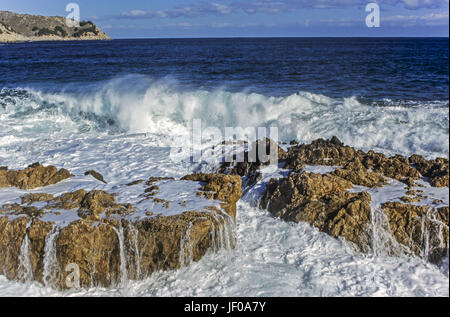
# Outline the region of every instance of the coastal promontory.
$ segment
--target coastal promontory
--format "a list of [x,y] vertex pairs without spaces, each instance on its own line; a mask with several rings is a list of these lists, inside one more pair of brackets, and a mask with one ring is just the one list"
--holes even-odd
[[0,43],[48,41],[64,41],[87,40],[109,40],[109,36],[92,22],[88,21],[79,22],[79,27],[71,27],[67,26],[65,18],[56,16],[52,17],[35,15],[19,14],[7,11],[0,11]]

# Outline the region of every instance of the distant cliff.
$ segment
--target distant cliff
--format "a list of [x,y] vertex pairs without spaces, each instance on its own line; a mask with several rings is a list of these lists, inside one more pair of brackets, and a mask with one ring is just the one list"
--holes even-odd
[[109,40],[108,35],[101,30],[92,22],[80,22],[78,27],[71,28],[67,26],[65,18],[61,17],[52,17],[23,14],[18,14],[7,11],[0,11],[0,43],[31,41],[61,41],[84,40]]

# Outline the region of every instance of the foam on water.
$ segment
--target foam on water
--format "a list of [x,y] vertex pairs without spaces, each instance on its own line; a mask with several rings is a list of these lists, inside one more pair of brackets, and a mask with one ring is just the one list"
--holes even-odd
[[379,257],[357,254],[343,241],[332,238],[304,223],[296,224],[283,222],[273,218],[264,211],[255,208],[241,201],[238,205],[237,232],[239,242],[235,251],[224,250],[218,253],[206,255],[200,262],[194,263],[177,271],[155,273],[150,279],[137,282],[129,281],[125,292],[123,288],[93,288],[85,290],[62,293],[40,286],[34,283],[26,287],[22,284],[8,281],[0,275],[0,295],[13,295],[36,296],[46,295],[65,296],[238,296],[449,296],[448,272],[442,272],[436,267],[414,258]]
[[[192,165],[182,161],[170,159],[171,147],[183,144],[183,136],[188,134],[191,119],[201,118],[206,125],[229,126],[279,126],[280,139],[306,141],[336,135],[347,144],[359,148],[406,155],[417,153],[429,157],[448,156],[449,102],[400,102],[386,101],[381,104],[364,103],[353,97],[338,99],[307,93],[299,93],[283,97],[274,97],[241,92],[194,90],[183,90],[171,81],[154,81],[144,76],[129,76],[108,82],[79,88],[70,87],[52,92],[36,89],[3,89],[0,93],[0,167],[21,168],[37,161],[69,169],[76,177],[44,189],[56,195],[67,191],[101,189],[113,192],[120,192],[130,200],[138,200],[143,185],[125,188],[124,184],[151,176],[179,178],[192,172],[214,167]],[[215,238],[221,251],[207,254],[199,263],[192,263],[175,272],[159,272],[143,282],[123,281],[127,287],[118,286],[108,289],[98,288],[66,293],[61,293],[35,283],[24,284],[8,281],[0,275],[0,296],[39,296],[43,295],[92,296],[126,295],[147,296],[363,296],[449,296],[448,257],[440,268],[415,258],[356,254],[348,243],[319,232],[307,224],[293,224],[278,220],[256,207],[267,182],[273,177],[284,177],[288,171],[279,169],[276,175],[264,175],[263,180],[246,192],[238,206],[236,223],[218,227]],[[163,183],[159,185],[161,198],[184,195],[193,198],[198,184]],[[53,279],[55,230],[46,238],[44,280],[51,286]],[[11,188],[0,191],[0,201],[14,201],[26,192]],[[104,184],[84,175],[85,171],[93,169],[101,173],[109,184]],[[22,265],[27,268],[27,240],[22,243]],[[440,198],[448,205],[448,192],[437,192],[435,197],[427,192],[427,197]],[[69,212],[66,219],[57,219],[60,227],[71,221],[75,213]],[[389,192],[404,196],[404,189],[391,187]],[[371,193],[376,199],[390,194],[386,192]],[[189,248],[186,244],[184,260],[190,262]],[[327,172],[325,168],[307,167],[316,172]],[[136,243],[134,254],[139,264],[139,249]],[[224,223],[223,215],[216,215],[218,224]],[[234,251],[230,247],[235,241],[238,245]],[[192,200],[192,204],[198,205],[200,201]]]
[[[34,140],[36,136],[71,136],[75,134],[122,133],[151,133],[164,139],[168,136],[187,135],[192,127],[192,119],[202,119],[204,126],[229,127],[262,127],[277,126],[281,140],[295,139],[306,142],[322,137],[327,138],[336,135],[347,144],[367,150],[371,149],[408,155],[414,153],[432,157],[448,155],[449,112],[448,101],[425,102],[384,100],[380,102],[365,103],[354,97],[335,99],[316,94],[301,92],[283,97],[275,97],[243,92],[229,92],[225,90],[187,90],[179,87],[174,79],[154,81],[150,77],[129,75],[106,82],[77,87],[67,87],[51,92],[34,88],[12,89],[3,89],[0,93],[0,147],[6,147]],[[173,143],[172,138],[167,144]]]

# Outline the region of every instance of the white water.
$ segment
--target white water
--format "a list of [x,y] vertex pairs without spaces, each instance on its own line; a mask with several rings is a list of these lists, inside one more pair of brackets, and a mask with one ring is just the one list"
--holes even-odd
[[[278,126],[280,139],[287,140],[296,139],[305,143],[321,137],[326,138],[336,135],[344,142],[358,148],[383,151],[387,153],[420,154],[431,157],[448,155],[449,110],[447,101],[423,102],[409,101],[395,102],[386,100],[383,105],[363,104],[354,97],[335,99],[322,95],[303,92],[284,97],[275,97],[239,92],[193,90],[187,91],[180,88],[173,81],[165,80],[155,82],[143,77],[127,76],[93,86],[65,89],[51,93],[29,88],[2,91],[7,97],[0,95],[0,101],[6,104],[5,109],[0,108],[0,148],[34,142],[39,135],[61,138],[81,134],[126,132],[131,133],[150,133],[158,136],[155,141],[159,145],[173,144],[175,136],[187,135],[194,119],[202,119],[204,128],[214,126],[222,129],[226,127],[261,127]],[[137,81],[140,85],[130,84]]]
[[[108,82],[94,93],[84,92],[73,93],[61,91],[51,94],[29,89],[25,96],[18,93],[4,110],[0,105],[0,166],[22,168],[36,161],[69,169],[76,176],[44,190],[54,194],[81,189],[101,189],[120,194],[118,201],[136,203],[144,185],[127,188],[124,184],[153,176],[180,177],[195,171],[213,169],[213,167],[192,165],[178,160],[170,160],[171,147],[185,140],[177,137],[188,134],[188,121],[198,117],[215,125],[269,126],[277,122],[280,128],[280,136],[287,140],[294,138],[304,141],[336,135],[346,143],[359,148],[406,155],[417,153],[429,157],[448,156],[448,103],[427,103],[420,106],[398,104],[382,107],[362,104],[354,98],[336,99],[305,93],[284,97],[271,97],[253,94],[218,91],[175,91],[165,82],[155,83],[142,91],[120,89],[121,80]],[[73,293],[61,293],[35,283],[26,284],[8,281],[0,275],[0,296],[36,296],[45,295],[96,296],[124,295],[137,296],[421,296],[449,296],[448,257],[440,268],[418,259],[403,256],[393,257],[380,253],[366,255],[356,254],[346,242],[334,239],[305,224],[285,223],[254,207],[272,175],[268,176],[246,193],[238,207],[236,224],[221,225],[216,230],[219,253],[209,252],[199,263],[192,263],[175,272],[156,273],[149,279],[138,282],[121,280],[123,285],[108,289],[94,288]],[[187,202],[187,208],[193,210],[204,203],[193,195],[199,185],[179,182],[160,182],[159,198],[176,197]],[[57,233],[56,229],[46,238],[44,274],[46,285],[51,285],[58,274],[54,244]],[[404,196],[404,187],[393,186],[384,191],[370,192],[376,203],[389,196],[394,200]],[[61,216],[49,215],[60,227],[78,218],[75,211],[68,211]],[[13,189],[1,189],[0,203],[16,200],[24,191]],[[107,185],[85,176],[84,172],[92,169],[100,172],[107,181]],[[121,243],[122,277],[127,276],[125,246]],[[448,191],[432,196],[425,187],[426,196],[443,199],[448,206]],[[23,241],[23,263],[26,264],[27,241]],[[216,215],[218,224],[224,224],[223,215]],[[157,212],[176,212],[174,207],[167,210],[160,208]],[[237,248],[230,251],[234,235]],[[139,249],[136,242],[134,255],[139,257]],[[278,170],[279,178],[287,171]],[[115,120],[115,124],[109,125],[107,119]],[[124,239],[119,230],[118,237]]]
[[121,274],[120,278],[120,282],[119,286],[124,287],[126,287],[128,282],[127,259],[126,255],[125,244],[124,231],[122,226],[121,224],[119,229],[112,227],[116,233],[118,238],[119,245],[120,265],[120,270]]
[[51,231],[49,232],[45,240],[44,253],[44,264],[43,279],[45,286],[50,287],[57,285],[57,283],[59,276],[59,265],[57,257],[56,246],[56,239],[59,233],[59,229],[56,227]]
[[18,270],[19,276],[19,280],[23,282],[31,282],[33,279],[33,274],[31,261],[30,254],[31,253],[30,248],[30,243],[29,238],[27,233],[24,238],[20,249],[19,260],[19,266]]
[[135,260],[136,275],[137,279],[140,279],[142,275],[141,268],[141,254],[139,250],[139,244],[138,246],[139,236],[139,232],[130,222],[129,224],[129,229],[132,241],[132,246],[134,249],[135,257],[134,262]]
[[180,252],[179,259],[181,267],[184,267],[192,263],[193,259],[193,243],[190,236],[190,231],[192,227],[193,223],[191,222],[190,221],[188,228],[187,228],[185,233],[182,235],[180,243]]
[[334,239],[304,223],[296,224],[283,222],[273,218],[267,213],[253,207],[246,203],[240,202],[238,206],[237,228],[238,244],[236,250],[231,252],[224,250],[216,254],[208,254],[199,262],[174,272],[156,273],[149,279],[140,282],[130,281],[125,291],[121,288],[93,288],[76,292],[62,293],[34,284],[30,286],[8,281],[0,276],[1,295],[39,296],[45,295],[50,296],[186,296],[449,296],[449,286],[448,273],[442,272],[436,267],[414,258],[379,257],[356,254],[345,242]]

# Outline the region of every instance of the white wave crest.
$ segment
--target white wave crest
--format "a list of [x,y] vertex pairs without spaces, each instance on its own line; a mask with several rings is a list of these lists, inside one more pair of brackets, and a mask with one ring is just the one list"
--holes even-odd
[[193,119],[201,119],[204,126],[225,127],[278,127],[280,139],[287,141],[294,139],[305,142],[320,138],[328,138],[335,135],[348,144],[365,150],[373,149],[388,153],[410,154],[415,153],[431,157],[449,155],[449,116],[448,101],[424,102],[411,101],[395,102],[387,100],[382,103],[362,103],[355,97],[335,99],[323,95],[301,92],[284,97],[265,96],[261,94],[241,92],[229,92],[224,89],[208,90],[188,90],[180,88],[174,80],[155,81],[146,76],[125,76],[105,83],[67,89],[51,93],[29,88],[12,97],[3,91],[0,95],[0,105],[4,104],[4,109],[0,109],[0,126],[8,125],[10,134],[18,138],[26,136],[25,130],[34,135],[49,133],[74,133],[98,131],[159,134],[167,136],[188,135]]

